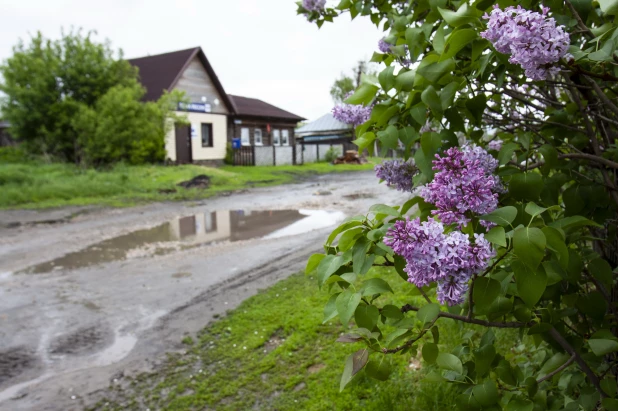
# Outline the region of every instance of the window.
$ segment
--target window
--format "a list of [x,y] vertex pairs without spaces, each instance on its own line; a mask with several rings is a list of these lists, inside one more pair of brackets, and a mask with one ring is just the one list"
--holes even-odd
[[213,147],[213,145],[212,124],[208,123],[202,123],[201,125],[201,129],[202,147]]
[[285,129],[283,130],[282,131],[282,145],[287,146],[290,144],[289,139],[289,130]]
[[250,141],[249,128],[241,128],[241,144],[246,146],[250,145]]
[[205,216],[205,231],[206,233],[215,232],[217,231],[217,223],[216,212],[212,212],[208,213],[205,213],[204,218]]
[[263,145],[262,136],[262,130],[258,128],[257,127],[254,131],[254,144],[257,145]]
[[273,140],[272,144],[277,146],[281,144],[280,139],[280,130],[276,129],[273,129],[272,134],[272,138]]

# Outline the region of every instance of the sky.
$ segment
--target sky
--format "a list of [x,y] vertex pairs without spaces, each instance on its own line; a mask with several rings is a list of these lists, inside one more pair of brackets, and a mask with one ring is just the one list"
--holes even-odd
[[333,24],[327,23],[320,29],[296,14],[295,0],[108,0],[95,2],[91,0],[0,0],[0,62],[10,57],[14,46],[20,38],[26,41],[39,30],[48,38],[57,39],[62,29],[80,28],[97,32],[96,40],[110,40],[114,49],[122,49],[126,58],[138,57],[201,46],[223,85],[227,93],[261,99],[289,111],[312,120],[330,111],[333,105],[329,92],[330,86],[342,72],[351,72],[357,61],[370,58],[382,34],[366,17],[350,21],[349,14],[341,17]]

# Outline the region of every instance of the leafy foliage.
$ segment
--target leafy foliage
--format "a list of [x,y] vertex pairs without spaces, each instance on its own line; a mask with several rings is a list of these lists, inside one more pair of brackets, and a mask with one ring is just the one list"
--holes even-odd
[[[392,267],[407,281],[406,261],[384,242],[384,237],[397,221],[420,217],[422,222],[434,217],[435,207],[414,196],[404,205],[376,205],[367,214],[347,220],[330,235],[324,246],[325,253],[312,256],[306,272],[315,273],[321,287],[333,295],[324,312],[327,319],[338,317],[349,330],[344,340],[363,341],[367,348],[351,353],[341,381],[342,387],[361,373],[383,381],[388,373],[379,366],[387,355],[411,355],[420,350],[430,373],[427,381],[451,383],[460,391],[456,406],[463,410],[569,410],[618,409],[616,393],[618,338],[617,290],[618,242],[616,231],[618,219],[618,111],[615,83],[618,78],[616,2],[544,1],[551,17],[570,34],[570,55],[547,69],[548,77],[544,82],[528,79],[522,66],[514,64],[480,35],[487,25],[482,16],[496,6],[502,8],[517,4],[528,10],[541,11],[539,1],[370,0],[342,0],[337,7],[306,15],[319,26],[347,13],[353,18],[366,17],[385,32],[385,41],[393,46],[388,53],[374,53],[372,61],[385,65],[377,77],[367,76],[347,102],[374,106],[370,119],[356,128],[357,146],[371,150],[376,139],[385,147],[401,145],[420,171],[413,180],[418,187],[434,181],[433,162],[450,148],[470,143],[488,149],[499,165],[495,173],[505,187],[496,210],[480,217],[467,210],[463,222],[453,224],[445,231],[460,230],[469,236],[484,234],[496,252],[487,269],[473,275],[464,303],[446,308],[435,303],[435,283],[419,289],[410,283],[408,295],[423,295],[428,304],[395,306],[388,286],[374,291],[362,277],[372,265]],[[463,339],[458,347],[449,352],[440,350],[439,331],[441,318],[455,319],[467,326],[480,325],[488,329],[484,336]],[[500,352],[495,348],[492,328],[509,328],[534,339],[537,350],[528,353]],[[408,68],[396,64],[406,50],[413,64]]]
[[34,154],[42,154],[77,163],[99,164],[125,160],[131,163],[140,163],[164,160],[164,138],[167,125],[165,118],[172,114],[171,100],[182,98],[176,94],[171,98],[165,95],[158,103],[141,103],[144,91],[137,81],[138,71],[123,59],[121,52],[117,58],[107,43],[101,44],[93,41],[90,33],[84,36],[80,31],[63,34],[61,39],[54,41],[46,39],[38,32],[27,46],[21,40],[14,48],[13,56],[0,66],[0,73],[3,78],[0,88],[7,96],[1,103],[3,116],[11,125],[11,134],[22,142],[27,151]]

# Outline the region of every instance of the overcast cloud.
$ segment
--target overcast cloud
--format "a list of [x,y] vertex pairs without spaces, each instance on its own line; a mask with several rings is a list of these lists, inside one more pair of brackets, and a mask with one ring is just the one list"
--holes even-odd
[[330,110],[332,106],[328,88],[342,71],[350,71],[358,60],[370,58],[382,34],[365,18],[350,22],[349,15],[341,17],[335,24],[326,24],[319,30],[296,13],[295,0],[109,0],[96,2],[87,0],[0,0],[0,61],[8,58],[19,38],[26,40],[39,30],[48,38],[59,38],[61,28],[81,27],[86,30],[97,30],[97,40],[109,39],[115,49],[124,49],[125,57],[130,58],[201,46],[228,93],[259,98],[304,117],[315,119]]

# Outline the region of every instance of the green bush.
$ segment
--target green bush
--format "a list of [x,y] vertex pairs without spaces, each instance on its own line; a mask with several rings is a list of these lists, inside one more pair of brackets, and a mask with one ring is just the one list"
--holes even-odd
[[334,147],[330,147],[326,152],[324,156],[324,161],[331,163],[338,157],[341,155],[338,148]]

